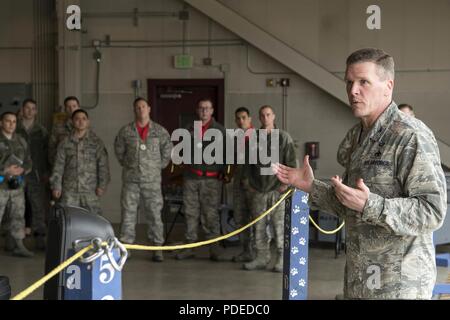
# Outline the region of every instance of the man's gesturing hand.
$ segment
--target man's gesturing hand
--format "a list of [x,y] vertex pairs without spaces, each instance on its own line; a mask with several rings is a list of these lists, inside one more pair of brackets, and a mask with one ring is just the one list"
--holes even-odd
[[369,196],[370,192],[369,188],[365,185],[363,179],[358,179],[356,182],[356,188],[352,188],[342,183],[342,179],[338,176],[331,177],[331,182],[335,190],[335,194],[337,198],[341,204],[348,208],[362,213]]
[[314,178],[313,170],[309,164],[309,157],[308,155],[304,157],[303,168],[293,168],[277,163],[272,165],[272,169],[274,173],[277,177],[282,183],[287,185],[291,185],[305,192],[310,193],[312,188],[312,185]]

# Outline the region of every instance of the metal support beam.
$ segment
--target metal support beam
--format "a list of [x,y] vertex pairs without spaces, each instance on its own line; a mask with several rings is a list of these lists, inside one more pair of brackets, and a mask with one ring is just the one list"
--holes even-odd
[[242,38],[255,47],[259,49],[287,67],[300,75],[342,102],[348,105],[348,100],[346,95],[344,82],[339,78],[306,57],[296,50],[267,32],[261,28],[218,1],[214,0],[186,0],[184,1],[221,25]]

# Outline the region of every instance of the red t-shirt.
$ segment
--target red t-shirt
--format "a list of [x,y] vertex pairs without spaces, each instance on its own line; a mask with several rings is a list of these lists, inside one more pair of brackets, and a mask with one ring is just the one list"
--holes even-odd
[[149,130],[149,122],[146,126],[142,127],[139,126],[137,122],[136,124],[136,127],[139,135],[142,140],[145,141],[147,137]]
[[211,120],[206,123],[207,124],[202,125],[201,132],[201,138],[203,138],[204,134],[209,128],[211,124],[212,120],[212,117]]
[[252,135],[254,128],[252,124],[245,132],[244,139],[244,144],[241,144],[239,147],[239,151],[244,151],[245,149],[245,143],[249,141],[251,135]]
[[249,125],[251,126],[245,131],[245,140],[246,142],[249,141],[250,136],[251,136],[254,129],[253,125]]

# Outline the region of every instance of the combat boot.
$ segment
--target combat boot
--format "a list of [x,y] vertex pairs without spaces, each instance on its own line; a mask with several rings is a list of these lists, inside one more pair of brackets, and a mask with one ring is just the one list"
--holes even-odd
[[254,255],[249,251],[248,250],[244,250],[244,251],[237,255],[232,258],[232,261],[235,262],[249,262],[253,260],[254,259]]
[[282,272],[283,270],[283,250],[277,250],[277,257],[276,262],[272,270],[274,272]]
[[134,241],[131,237],[123,236],[121,237],[120,238],[120,242],[124,244],[133,244],[134,242]]
[[187,249],[183,249],[178,253],[177,253],[175,257],[177,260],[181,260],[193,258],[195,257],[195,253],[192,248],[185,248]]
[[156,250],[154,251],[153,252],[152,261],[157,262],[163,262],[164,258],[163,259],[163,254],[162,250]]
[[255,259],[253,251],[254,252],[251,247],[250,243],[246,245],[244,245],[244,251],[239,254],[235,256],[233,256],[232,261],[235,262],[249,262]]
[[46,240],[44,235],[36,235],[35,238],[35,246],[36,250],[38,250],[45,251],[46,247]]
[[[135,242],[132,239],[125,236],[122,236],[119,241],[123,244],[132,244]],[[131,257],[131,250],[127,249],[127,259],[128,261]]]
[[258,250],[256,256],[256,257],[253,261],[243,264],[243,268],[246,270],[250,270],[265,269],[270,260],[268,250]]
[[15,241],[15,247],[12,253],[14,256],[23,257],[33,257],[34,255],[34,253],[30,251],[24,246],[23,241],[22,239],[14,239]]
[[10,252],[12,252],[14,250],[15,246],[15,242],[13,237],[8,233],[9,234],[5,235],[5,251]]
[[223,255],[222,257],[223,251],[219,244],[216,242],[217,243],[213,243],[210,247],[210,260],[218,262],[219,261],[223,261]]

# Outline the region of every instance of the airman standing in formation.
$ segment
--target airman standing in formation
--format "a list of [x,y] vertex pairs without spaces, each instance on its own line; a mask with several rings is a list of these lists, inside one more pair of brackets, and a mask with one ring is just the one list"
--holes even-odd
[[0,120],[1,127],[0,132],[0,223],[7,207],[9,210],[9,233],[13,240],[12,253],[17,256],[26,257],[32,257],[33,253],[26,248],[23,243],[25,236],[25,217],[24,219],[25,208],[24,185],[25,175],[31,172],[32,164],[28,145],[24,138],[16,133],[17,115],[11,112],[6,112],[1,115]]
[[[237,229],[247,224],[252,220],[251,207],[251,198],[246,186],[248,186],[248,171],[246,170],[249,158],[249,138],[254,132],[249,110],[244,107],[242,107],[235,110],[235,121],[238,128],[243,130],[244,137],[243,141],[237,140],[235,145],[236,151],[235,161],[237,162],[240,156],[244,156],[241,160],[242,164],[237,163],[234,165],[233,186],[233,208],[234,218]],[[248,262],[254,260],[254,243],[253,239],[254,235],[254,228],[251,227],[240,233],[240,241],[243,247],[243,251],[232,258],[234,262]]]
[[[285,206],[283,201],[269,216],[267,216],[255,224],[255,237],[254,237],[256,252],[256,256],[254,260],[243,265],[245,270],[265,269],[271,259],[270,244],[270,240],[268,236],[268,226],[273,238],[276,250],[276,255],[275,264],[273,268],[273,272],[282,272],[283,268],[283,246]],[[251,207],[253,218],[255,218],[276,203],[282,194],[287,190],[287,186],[279,181],[275,175],[271,174],[263,174],[261,170],[267,169],[271,167],[271,163],[263,163],[258,152],[258,160],[256,164],[250,164],[248,170],[249,170],[248,189],[251,195]],[[287,132],[276,128],[275,121],[275,114],[271,106],[265,105],[259,109],[259,117],[261,124],[261,129],[266,130],[267,134],[266,138],[262,135],[258,135],[258,141],[256,145],[249,148],[267,148],[267,151],[272,149],[271,145],[274,141],[276,134],[278,135],[278,142],[279,162],[291,167],[296,167],[296,162],[295,147],[292,139]],[[261,141],[265,139],[268,141]]]
[[[198,227],[200,222],[206,239],[212,239],[220,236],[220,224],[219,207],[222,191],[223,178],[226,170],[223,159],[221,159],[221,163],[215,163],[207,164],[203,156],[205,150],[213,141],[207,141],[197,142],[197,139],[202,140],[207,131],[211,129],[219,130],[221,134],[221,141],[214,141],[224,147],[225,145],[225,128],[215,120],[212,116],[214,112],[213,104],[210,99],[201,99],[197,104],[197,121],[201,121],[201,125],[200,132],[197,133],[193,124],[189,125],[188,129],[191,136],[192,156],[189,164],[185,164],[185,168],[183,186],[183,203],[187,229],[185,234],[186,242],[191,243],[197,241],[198,237]],[[210,259],[214,261],[220,261],[222,250],[217,242],[210,245]],[[191,249],[186,249],[176,254],[176,259],[180,260],[195,257],[195,252]],[[194,161],[196,153],[202,156],[202,161]],[[199,133],[199,137],[194,136]]]
[[95,214],[101,214],[101,210],[99,198],[103,195],[110,181],[108,154],[103,142],[89,127],[89,120],[88,113],[82,109],[78,109],[72,113],[72,121],[74,128],[70,135],[64,138],[58,146],[53,171],[50,180],[52,194],[55,199],[60,199],[60,203],[65,205],[82,207]]
[[17,125],[16,133],[21,135],[26,141],[28,145],[32,162],[32,169],[25,177],[25,196],[30,206],[32,224],[32,228],[36,243],[36,248],[41,250],[45,249],[46,222],[45,218],[46,206],[45,201],[46,193],[45,186],[49,179],[48,148],[48,132],[42,125],[38,123],[36,119],[38,111],[36,102],[31,99],[25,99],[22,105],[22,116]]
[[67,96],[64,101],[64,105],[66,116],[67,117],[65,121],[60,123],[55,123],[53,127],[50,135],[48,144],[49,160],[50,165],[53,166],[57,152],[57,148],[59,144],[65,137],[69,136],[73,129],[72,117],[71,117],[74,111],[80,109],[80,104],[78,98],[74,96]]
[[[141,198],[143,201],[148,226],[147,235],[153,245],[160,246],[164,244],[164,227],[162,221],[161,212],[163,205],[163,200],[161,188],[161,171],[169,164],[171,157],[172,144],[168,131],[163,127],[150,119],[151,107],[144,98],[137,98],[133,104],[135,120],[120,129],[114,144],[116,157],[123,168],[122,175],[122,185],[121,202],[122,218],[120,236],[120,240],[125,243],[131,243],[135,241],[136,233],[135,229],[137,221],[138,208]],[[162,251],[154,251],[152,260],[156,262],[163,262],[163,257]]]

